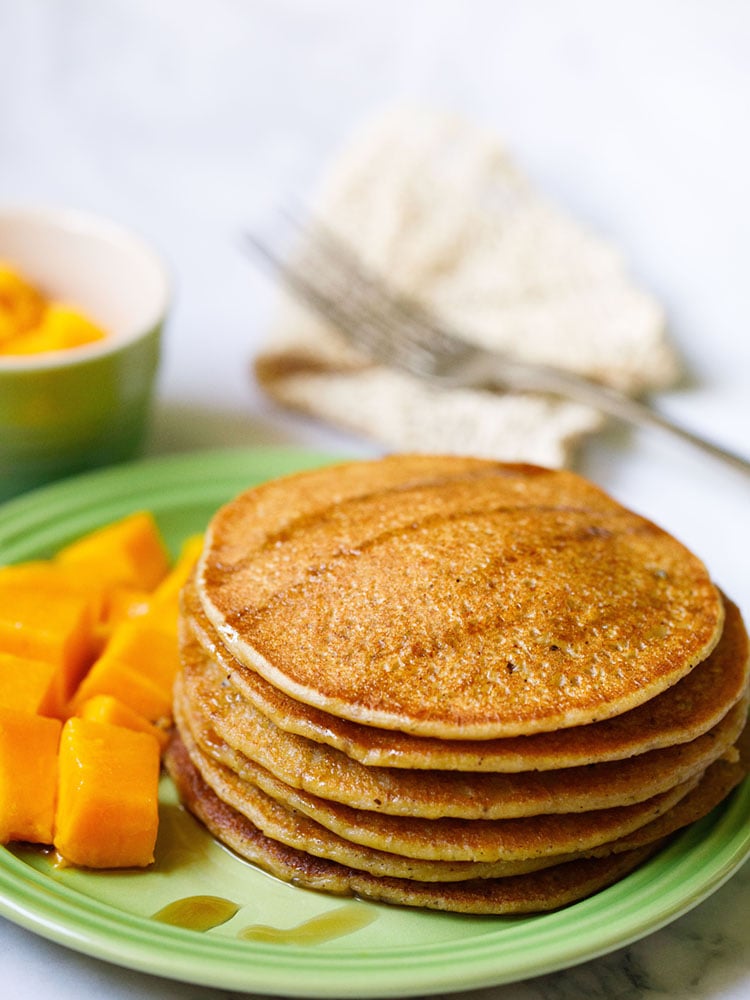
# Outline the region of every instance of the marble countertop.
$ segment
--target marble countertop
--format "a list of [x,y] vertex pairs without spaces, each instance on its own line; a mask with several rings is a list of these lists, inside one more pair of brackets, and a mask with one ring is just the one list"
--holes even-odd
[[[296,444],[366,451],[370,447],[277,409],[264,400],[250,377],[250,358],[265,338],[274,290],[237,249],[240,228],[292,192],[305,194],[342,140],[364,115],[403,98],[460,110],[496,129],[533,179],[570,212],[619,243],[639,280],[664,301],[673,335],[692,374],[689,386],[662,399],[663,408],[739,450],[750,451],[750,285],[747,275],[750,77],[750,7],[738,2],[546,0],[433,0],[238,2],[234,0],[115,0],[98,6],[83,0],[0,0],[0,123],[0,200],[68,205],[114,217],[150,238],[170,263],[176,287],[149,451],[154,454],[230,445]],[[744,1000],[750,993],[750,866],[696,909],[637,943],[574,969],[462,996],[499,1000]],[[626,503],[668,527],[707,560],[719,582],[747,612],[750,608],[748,481],[660,437],[609,430],[583,449],[579,468]],[[192,1000],[233,994],[163,980],[85,958],[0,919],[0,976],[17,1000],[49,995],[68,1000],[85,995]]]

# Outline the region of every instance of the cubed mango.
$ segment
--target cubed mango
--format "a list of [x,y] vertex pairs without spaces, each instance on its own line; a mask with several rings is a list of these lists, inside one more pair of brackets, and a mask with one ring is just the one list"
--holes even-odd
[[171,633],[155,627],[147,621],[134,620],[123,623],[114,632],[102,656],[121,663],[133,669],[156,685],[170,698],[176,675],[179,669],[179,655],[175,633]]
[[192,572],[201,553],[204,539],[203,535],[190,536],[183,544],[178,557],[173,567],[153,592],[152,605],[169,604],[177,605],[180,592]]
[[4,340],[0,346],[0,353],[7,355],[33,355],[54,351],[64,351],[103,339],[105,335],[104,331],[91,322],[77,310],[61,304],[50,304],[44,312],[38,324]]
[[126,622],[118,628],[81,683],[73,699],[72,707],[75,712],[85,700],[97,694],[111,694],[153,722],[171,711],[172,686],[179,667],[179,658],[175,635],[140,621]]
[[0,651],[0,707],[13,709],[31,714],[55,714],[55,700],[53,683],[57,667],[52,663],[18,656],[14,654]]
[[164,749],[169,739],[169,734],[167,730],[153,724],[147,719],[120,700],[112,695],[100,694],[92,697],[83,702],[78,709],[76,714],[82,718],[124,727],[152,735],[159,742],[160,749]]
[[203,535],[196,535],[186,540],[174,565],[168,574],[152,593],[147,614],[149,623],[176,636],[179,613],[180,592],[194,568],[203,546]]
[[152,736],[123,727],[81,718],[71,718],[64,725],[60,742],[58,794],[55,821],[54,845],[66,861],[83,867],[100,868],[146,866],[152,862],[158,824],[159,745]]
[[169,569],[169,555],[153,515],[146,511],[140,511],[96,530],[63,548],[56,557],[56,561],[63,566],[74,567],[91,578],[109,585],[125,585],[148,591],[153,590],[167,574]]
[[127,621],[141,618],[148,614],[153,592],[127,585],[116,585],[109,592],[104,606],[102,619],[104,624],[111,631],[121,624]]
[[64,567],[51,560],[32,560],[0,567],[0,605],[3,596],[9,590],[32,590],[40,600],[55,600],[60,593],[89,601],[93,619],[99,618],[103,613],[106,593],[104,585],[83,576],[76,570]]
[[55,714],[63,713],[65,706],[91,662],[93,650],[93,623],[90,603],[87,599],[68,593],[60,593],[53,598],[32,588],[5,586],[0,587],[0,650],[24,658],[46,661],[56,666],[50,710]]
[[87,675],[69,707],[69,711],[77,712],[80,706],[88,699],[98,694],[111,694],[152,722],[171,714],[171,698],[159,687],[136,670],[117,661],[103,656],[95,664]]
[[56,799],[58,747],[62,723],[58,720],[0,707],[0,842],[23,841],[46,844],[52,843]]
[[16,269],[6,262],[0,262],[0,345],[34,326],[40,322],[45,308],[45,301],[41,293],[26,280]]
[[103,604],[101,618],[95,631],[96,643],[96,656],[100,655],[118,627],[128,621],[137,620],[144,620],[150,611],[151,592],[125,584],[112,586],[107,593]]

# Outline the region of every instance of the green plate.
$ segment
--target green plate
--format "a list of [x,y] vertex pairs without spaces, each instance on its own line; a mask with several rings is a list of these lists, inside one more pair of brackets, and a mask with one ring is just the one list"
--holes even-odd
[[[392,997],[463,990],[508,982],[574,965],[630,943],[688,911],[725,882],[750,854],[750,786],[747,782],[722,806],[629,877],[586,900],[551,914],[519,918],[470,917],[360,903],[354,904],[371,922],[342,936],[313,945],[269,943],[242,939],[239,934],[251,924],[290,928],[346,905],[341,900],[289,886],[255,869],[215,842],[178,804],[168,779],[161,786],[161,819],[155,866],[145,872],[89,872],[55,867],[44,852],[28,849],[0,850],[0,914],[41,935],[79,951],[125,966],[176,979],[225,989],[304,997]],[[80,477],[16,499],[0,509],[0,563],[49,555],[73,537],[137,508],[152,509],[174,551],[185,535],[201,530],[216,507],[243,488],[278,474],[335,461],[338,457],[285,449],[209,453],[150,460]],[[240,907],[230,921],[201,933],[155,921],[152,915],[174,901],[205,893],[231,900]]]

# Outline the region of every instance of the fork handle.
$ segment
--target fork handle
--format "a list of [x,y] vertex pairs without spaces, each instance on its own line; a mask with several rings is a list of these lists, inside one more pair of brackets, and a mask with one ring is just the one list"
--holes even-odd
[[656,427],[689,444],[707,454],[728,464],[747,475],[750,475],[750,460],[739,454],[693,431],[655,409],[636,400],[623,396],[621,400],[613,400],[612,409],[608,412],[637,426]]
[[[639,427],[656,427],[750,476],[750,459],[724,447],[689,429],[655,409],[612,388],[571,373],[545,366],[508,363],[507,359],[485,357],[484,379],[498,387],[522,389],[552,393],[588,405],[609,415]],[[493,368],[497,368],[497,376],[493,377]]]

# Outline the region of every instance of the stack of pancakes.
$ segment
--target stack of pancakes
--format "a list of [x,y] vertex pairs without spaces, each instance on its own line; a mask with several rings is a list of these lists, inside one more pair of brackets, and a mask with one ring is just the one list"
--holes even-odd
[[220,840],[264,869],[298,885],[396,903],[472,913],[507,913],[551,909],[589,894],[628,873],[676,831],[712,810],[746,774],[741,739],[747,713],[748,641],[739,610],[715,588],[703,563],[668,534],[572,473],[458,457],[394,456],[289,476],[245,492],[214,515],[194,578],[184,591],[181,624],[182,669],[175,688],[175,733],[166,760],[184,802]]

